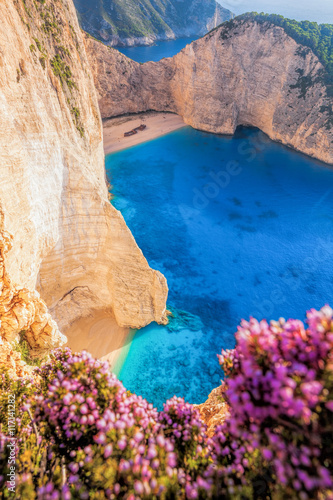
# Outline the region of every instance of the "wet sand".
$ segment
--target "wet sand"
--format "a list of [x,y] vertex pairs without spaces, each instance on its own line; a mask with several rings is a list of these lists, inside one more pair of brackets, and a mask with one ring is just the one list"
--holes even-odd
[[122,367],[117,362],[119,357],[122,353],[123,348],[130,344],[133,334],[131,335],[133,331],[127,328],[119,327],[111,312],[106,310],[100,310],[98,311],[93,311],[90,316],[77,320],[66,333],[68,340],[68,346],[75,352],[86,350],[91,353],[94,357],[109,361],[113,371],[117,372],[117,364],[119,369]]
[[[120,150],[125,149],[156,138],[186,126],[182,118],[178,115],[170,113],[165,113],[150,112],[145,113],[114,118],[104,121],[103,125],[104,137],[104,149],[106,155]],[[142,124],[146,125],[147,128],[130,137],[124,137],[124,133],[130,131]]]

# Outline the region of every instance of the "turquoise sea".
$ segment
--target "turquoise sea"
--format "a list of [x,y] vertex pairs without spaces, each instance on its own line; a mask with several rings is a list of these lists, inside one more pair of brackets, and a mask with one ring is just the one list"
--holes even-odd
[[115,47],[116,49],[135,61],[142,63],[149,61],[158,61],[166,57],[172,57],[178,53],[188,44],[197,39],[197,37],[190,38],[180,38],[176,40],[165,41],[157,42],[153,45],[149,46],[119,47]]
[[129,390],[142,395],[159,407],[168,398],[175,394],[195,403],[204,402],[211,390],[219,384],[222,375],[216,355],[221,349],[234,347],[234,334],[241,319],[250,317],[276,319],[282,316],[303,319],[307,309],[333,302],[333,169],[272,141],[255,129],[238,129],[234,137],[211,135],[187,127],[155,140],[109,155],[106,159],[107,173],[115,197],[113,203],[121,211],[137,242],[152,267],[161,271],[167,278],[170,290],[168,306],[175,314],[167,328],[154,324],[137,332],[119,376]]

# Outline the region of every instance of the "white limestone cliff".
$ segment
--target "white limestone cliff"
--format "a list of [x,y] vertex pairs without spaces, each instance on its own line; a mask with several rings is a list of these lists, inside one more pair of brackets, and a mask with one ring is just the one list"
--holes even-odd
[[89,315],[94,310],[107,309],[121,327],[142,327],[153,321],[166,322],[166,301],[168,289],[165,278],[158,272],[151,269],[120,214],[109,202],[105,175],[101,120],[93,81],[74,7],[71,0],[36,2],[32,0],[1,0],[0,5],[1,28],[0,33],[0,228],[13,235],[12,247],[7,256],[7,272],[11,279],[21,287],[39,291],[62,332],[67,333],[76,319]]

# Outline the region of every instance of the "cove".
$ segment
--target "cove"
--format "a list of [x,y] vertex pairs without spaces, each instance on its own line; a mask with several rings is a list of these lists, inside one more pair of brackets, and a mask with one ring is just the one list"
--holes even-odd
[[189,44],[199,37],[192,37],[190,38],[181,38],[174,40],[165,41],[157,42],[153,45],[149,46],[118,47],[115,47],[116,49],[131,59],[135,61],[140,63],[144,63],[148,61],[158,61],[166,57],[172,57],[178,53],[188,44]]
[[233,137],[208,134],[187,127],[165,136],[106,157],[107,173],[114,197],[113,204],[120,210],[150,265],[166,276],[170,290],[168,304],[174,315],[167,327],[151,325],[137,332],[132,341],[126,358],[118,374],[127,389],[143,396],[160,408],[166,399],[176,394],[193,403],[203,403],[213,388],[219,385],[222,375],[216,355],[223,348],[232,348],[235,342],[234,334],[241,319],[250,317],[274,319],[295,317],[303,320],[307,309],[333,302],[333,172],[330,167],[274,142],[258,130],[240,128]]

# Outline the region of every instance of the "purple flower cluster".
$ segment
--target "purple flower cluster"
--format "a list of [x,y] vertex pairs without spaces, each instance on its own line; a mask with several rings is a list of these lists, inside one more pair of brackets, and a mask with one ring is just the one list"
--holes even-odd
[[[185,495],[187,499],[208,498],[212,489],[212,478],[207,466],[210,463],[209,452],[207,448],[207,437],[206,432],[207,428],[200,416],[199,408],[185,402],[183,398],[173,397],[164,404],[163,411],[159,412],[158,420],[163,430],[164,434],[168,436],[174,444],[176,452],[174,455],[174,464],[179,466],[178,477],[179,483],[185,486]],[[195,462],[195,469],[192,468]]]
[[333,312],[330,307],[326,306],[320,311],[312,310],[307,314],[308,328],[301,322],[295,320],[271,322],[252,320],[242,322],[236,335],[237,345],[233,352],[222,351],[219,362],[229,375],[225,383],[225,397],[231,408],[230,418],[219,428],[213,441],[213,458],[225,466],[225,461],[221,460],[222,455],[228,458],[227,473],[233,466],[239,478],[243,478],[250,463],[249,457],[257,454],[264,467],[271,468],[281,488],[297,492],[302,499],[315,498],[316,492],[333,489],[332,463],[329,459],[327,445],[333,446],[328,422],[333,418],[332,409]]
[[[46,393],[37,398],[38,414],[38,420],[47,421],[54,437],[68,448],[89,444],[92,440],[99,444],[105,444],[107,432],[114,428],[119,430],[135,426],[153,430],[157,416],[157,411],[142,398],[134,395],[128,395],[120,381],[111,373],[108,363],[95,360],[88,352],[83,353],[69,357],[64,361],[47,387]],[[50,366],[46,365],[40,372],[46,372],[53,369],[52,363]],[[64,357],[60,351],[55,353],[55,357]]]
[[201,453],[203,444],[206,440],[206,426],[201,419],[199,409],[190,404],[185,402],[183,398],[177,398],[176,396],[164,403],[163,411],[160,412],[158,416],[158,420],[164,430],[172,439],[176,443],[180,446],[186,446],[186,442],[191,445],[195,444],[194,452]]
[[[0,421],[6,421],[8,394],[15,394],[17,434],[16,447],[17,486],[15,498],[35,498],[39,500],[76,499],[181,499],[216,500],[220,498],[266,498],[333,499],[333,432],[333,311],[326,305],[321,311],[311,310],[308,314],[308,327],[296,320],[272,322],[243,321],[236,334],[237,344],[235,350],[223,351],[219,359],[225,374],[221,395],[230,408],[224,423],[216,428],[212,439],[208,437],[198,408],[175,396],[165,403],[160,413],[143,398],[129,393],[110,371],[109,364],[95,360],[89,353],[74,354],[68,349],[55,351],[48,363],[37,370],[42,382],[34,387],[31,381],[13,381],[5,374],[0,375]],[[8,439],[5,426],[0,433],[0,486],[4,491],[8,467]]]
[[[155,495],[159,498],[166,489],[164,483],[177,481],[177,462],[173,442],[164,436],[159,423],[157,410],[143,398],[127,392],[123,386],[110,371],[109,365],[96,360],[88,353],[64,357],[63,352],[57,351],[54,356],[63,362],[56,372],[53,364],[42,369],[44,373],[48,372],[51,381],[44,394],[37,399],[37,422],[46,422],[49,434],[54,441],[53,453],[64,455],[69,473],[68,482],[81,498],[86,494],[88,488],[96,491],[103,490],[108,498],[120,498],[131,491],[132,496],[125,496],[133,499],[141,495]],[[107,489],[104,479],[112,471]]]

